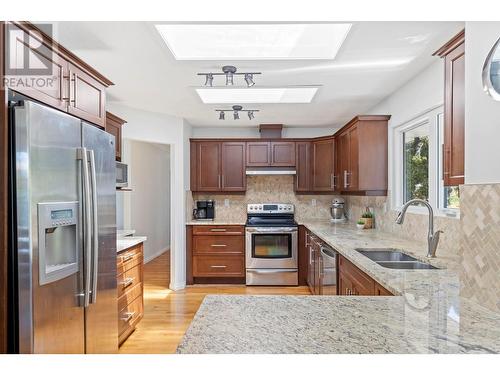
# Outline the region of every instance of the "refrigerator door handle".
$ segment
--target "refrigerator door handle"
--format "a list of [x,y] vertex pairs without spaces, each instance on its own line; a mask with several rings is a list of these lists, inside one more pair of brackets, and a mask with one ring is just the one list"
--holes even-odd
[[90,163],[91,196],[92,204],[92,268],[93,266],[92,275],[92,282],[90,294],[90,303],[96,303],[97,297],[98,266],[99,247],[98,224],[97,199],[97,192],[96,173],[94,151],[92,150],[88,150],[88,156]]
[[90,186],[88,164],[88,155],[86,147],[78,148],[78,159],[82,160],[83,200],[82,198],[84,211],[83,216],[84,226],[83,224],[84,244],[84,293],[83,298],[84,307],[88,307],[90,303],[91,273],[91,267],[92,233],[90,229],[91,217],[91,211],[90,202],[91,198],[90,193]]

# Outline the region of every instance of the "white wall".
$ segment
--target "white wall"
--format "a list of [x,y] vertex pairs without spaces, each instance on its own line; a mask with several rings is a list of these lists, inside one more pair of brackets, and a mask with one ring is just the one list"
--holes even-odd
[[186,200],[186,191],[189,187],[189,138],[191,134],[191,126],[183,119],[163,114],[144,111],[111,102],[106,105],[109,111],[126,120],[127,124],[123,128],[123,138],[147,142],[169,144],[171,148],[171,231],[171,277],[170,288],[174,290],[184,288],[186,280],[185,228],[186,214],[185,204]]
[[[222,127],[218,126],[210,127],[192,127],[192,138],[259,138],[260,136],[258,125],[254,127]],[[332,135],[336,130],[335,128],[325,127],[288,127],[284,126],[282,134],[283,138],[305,138]]]
[[481,73],[485,59],[493,45],[500,36],[500,22],[466,22],[466,33],[465,54],[466,58],[465,71],[465,156],[465,184],[492,183],[500,183],[500,166],[498,152],[498,146],[500,138],[500,102],[494,100],[483,91]]
[[130,147],[130,157],[125,161],[129,166],[130,186],[134,191],[121,194],[130,197],[130,228],[136,230],[137,235],[146,235],[148,239],[144,244],[144,253],[145,263],[160,255],[170,248],[170,145],[138,141],[129,141]]
[[443,104],[444,98],[444,67],[442,59],[436,57],[435,61],[388,97],[367,112],[367,114],[372,114],[391,115],[389,126],[397,126],[402,124],[430,109]]

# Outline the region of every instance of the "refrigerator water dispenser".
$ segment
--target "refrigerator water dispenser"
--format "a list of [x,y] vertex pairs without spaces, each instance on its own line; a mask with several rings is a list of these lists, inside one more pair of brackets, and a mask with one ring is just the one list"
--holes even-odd
[[64,278],[78,272],[79,235],[78,216],[78,212],[79,202],[47,202],[38,204],[38,237],[39,285],[44,285]]

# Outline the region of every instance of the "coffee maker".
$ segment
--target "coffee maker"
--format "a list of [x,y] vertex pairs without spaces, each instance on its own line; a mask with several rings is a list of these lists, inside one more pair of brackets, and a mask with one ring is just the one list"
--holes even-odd
[[215,216],[215,201],[213,200],[199,200],[195,201],[195,207],[193,210],[193,218],[196,220],[214,220]]

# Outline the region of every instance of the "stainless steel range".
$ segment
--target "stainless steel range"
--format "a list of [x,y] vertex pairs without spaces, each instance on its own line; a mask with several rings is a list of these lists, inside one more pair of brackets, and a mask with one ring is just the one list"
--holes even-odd
[[272,203],[260,204],[248,204],[247,209],[246,238],[246,285],[298,285],[298,226],[294,219],[294,206],[290,204]]

